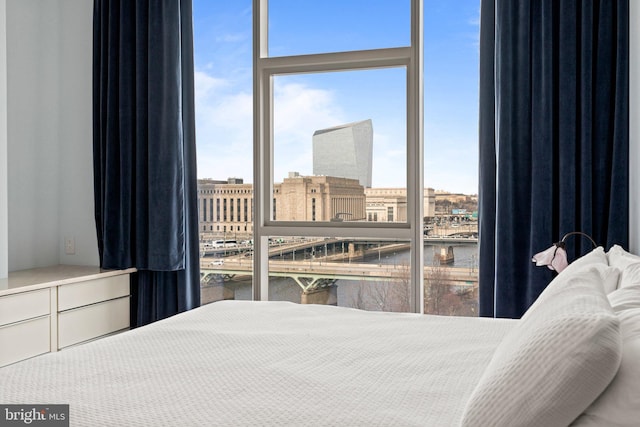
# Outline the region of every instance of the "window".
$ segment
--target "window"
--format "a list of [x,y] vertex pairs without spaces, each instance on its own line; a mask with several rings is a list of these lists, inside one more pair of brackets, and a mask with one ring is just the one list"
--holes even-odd
[[[453,2],[442,2],[435,0],[425,0],[424,30],[425,48],[425,70],[424,74],[425,100],[425,147],[424,158],[426,187],[424,200],[425,224],[425,312],[440,314],[477,315],[478,246],[477,242],[478,220],[477,214],[478,206],[477,192],[478,184],[478,114],[479,14],[480,0],[460,0]],[[447,275],[452,275],[456,271],[464,271],[468,278],[466,286],[447,286]],[[453,260],[448,264],[441,263],[439,259],[446,259],[449,246],[453,249]],[[450,239],[444,243],[440,236]]]
[[[305,235],[312,240],[345,240],[356,250],[368,251],[367,242],[385,242],[385,246],[393,246],[392,241],[402,241],[408,249],[406,261],[406,282],[413,284],[407,292],[408,302],[402,310],[422,311],[422,264],[422,197],[422,0],[378,2],[392,12],[387,16],[405,16],[403,28],[409,30],[403,41],[384,40],[384,34],[375,25],[370,29],[378,35],[367,48],[317,43],[319,55],[299,55],[294,48],[292,56],[273,42],[292,43],[308,34],[304,29],[333,24],[319,19],[305,8],[291,11],[300,2],[254,1],[254,91],[254,127],[257,131],[254,142],[255,202],[257,207],[254,228],[254,298],[268,300],[278,285],[273,279],[276,271],[269,259],[274,241],[283,244]],[[292,145],[283,140],[281,130],[296,111],[284,111],[279,96],[283,92],[307,86],[310,80],[326,82],[337,93],[345,81],[373,92],[375,102],[360,106],[372,115],[386,102],[402,104],[401,131],[392,134],[395,146],[400,148],[401,164],[399,173],[401,184],[405,186],[408,210],[406,222],[367,222],[366,206],[364,189],[371,186],[370,176],[373,141],[373,124],[368,116],[342,123],[328,120],[318,129],[301,129],[300,138],[312,138],[315,147],[305,146],[306,153],[312,153],[315,171],[305,175],[291,169],[280,183],[277,169]],[[328,160],[349,160],[350,176],[334,176],[323,174],[320,170],[333,171],[316,167],[323,159],[322,155],[335,150],[346,140],[349,148]],[[311,265],[322,255],[319,262],[332,262],[329,248],[322,253],[315,244],[309,244],[308,259]],[[304,200],[310,187],[319,188],[316,199],[315,219],[306,213]],[[286,12],[290,23],[311,19],[315,24],[277,26],[279,13],[285,11],[283,3],[287,3]],[[363,104],[362,99],[351,95],[351,104]],[[358,17],[357,22],[365,26],[371,23]],[[310,7],[328,7],[323,1]],[[385,93],[385,81],[389,82],[389,94]],[[392,281],[391,287],[401,286],[399,281]],[[282,38],[278,32],[286,30],[287,36]],[[304,295],[309,296],[311,291],[301,288]]]
[[[367,188],[394,185],[406,188],[406,106],[407,102],[406,67],[278,75],[273,75],[273,162],[273,184],[280,187],[282,203],[296,205],[308,203],[308,192],[314,192],[350,200],[350,206],[342,211],[344,220],[364,221],[362,212],[352,210],[365,200]],[[292,92],[305,91],[305,87],[320,105],[311,107],[309,113],[291,112]],[[309,216],[293,215],[279,215],[279,221],[310,221]],[[328,109],[348,112],[316,112],[326,103]],[[317,221],[330,221],[334,216],[318,217]],[[293,172],[291,158],[297,158]]]
[[[476,157],[477,129],[462,123],[477,124],[477,62],[466,60],[477,55],[479,0],[462,0],[448,3],[434,0],[384,0],[366,3],[336,0],[309,3],[292,0],[227,1],[219,0],[194,0],[194,21],[196,73],[196,122],[201,221],[213,221],[202,228],[201,241],[237,239],[238,248],[225,248],[225,272],[213,271],[203,258],[203,302],[221,299],[287,299],[300,302],[304,291],[310,296],[312,288],[304,289],[294,278],[282,279],[284,262],[318,275],[342,264],[360,264],[372,273],[394,263],[404,270],[390,282],[419,283],[422,274],[424,287],[410,287],[410,305],[374,303],[382,290],[371,285],[372,295],[355,298],[370,303],[353,304],[352,292],[365,292],[368,280],[338,281],[337,304],[368,308],[465,314],[443,309],[442,299],[460,305],[452,295],[441,290],[465,291],[477,275],[476,243],[460,243],[477,237]],[[425,20],[425,77],[421,76],[422,49],[421,18]],[[440,235],[460,239],[452,243],[436,242]],[[454,264],[446,264],[449,245],[453,245]],[[446,274],[463,268],[465,274],[452,280]],[[205,205],[205,194],[213,194],[216,202]],[[426,94],[424,112],[421,104],[423,83]],[[421,147],[423,116],[425,149]],[[353,255],[361,251],[367,254],[363,259]],[[260,29],[253,37],[252,22]],[[234,279],[217,280],[226,274]]]

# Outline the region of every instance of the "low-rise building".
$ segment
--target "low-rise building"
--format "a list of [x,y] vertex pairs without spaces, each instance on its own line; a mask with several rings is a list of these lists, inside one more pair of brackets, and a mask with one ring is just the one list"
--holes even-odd
[[[365,191],[367,202],[367,220],[377,222],[407,222],[407,194],[405,188],[367,188]],[[424,188],[423,205],[423,213],[424,217],[433,217],[435,213],[435,197],[433,188]]]
[[[356,179],[321,176],[302,176],[293,171],[283,182],[274,184],[273,207],[273,219],[281,221],[365,221],[366,207],[364,189]],[[225,181],[209,179],[198,179],[198,203],[200,232],[206,240],[208,235],[229,238],[249,238],[253,231],[254,212],[253,207],[253,184],[244,184],[242,178],[230,178]]]

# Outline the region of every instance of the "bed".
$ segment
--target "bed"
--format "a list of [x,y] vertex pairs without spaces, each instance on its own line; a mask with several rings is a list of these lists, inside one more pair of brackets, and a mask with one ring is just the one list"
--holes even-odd
[[0,369],[0,404],[69,404],[71,425],[112,426],[242,426],[251,425],[280,426],[369,426],[600,425],[636,425],[640,417],[637,358],[640,328],[622,326],[640,324],[640,260],[626,268],[611,266],[609,256],[601,248],[572,264],[554,280],[521,320],[450,317],[412,314],[371,312],[339,307],[273,302],[226,301],[213,303],[134,330],[55,353],[47,354]]

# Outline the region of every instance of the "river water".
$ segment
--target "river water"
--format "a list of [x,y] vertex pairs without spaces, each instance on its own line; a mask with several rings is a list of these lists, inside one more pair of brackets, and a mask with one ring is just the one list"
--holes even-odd
[[[300,302],[301,294],[301,287],[291,278],[271,277],[269,283],[269,300]],[[338,306],[354,307],[358,305],[356,295],[359,287],[365,286],[371,289],[384,285],[380,282],[364,282],[357,278],[353,280],[336,280]],[[453,246],[454,250],[454,263],[447,266],[472,268],[477,269],[477,244],[458,244]],[[357,263],[365,263],[404,266],[408,266],[409,260],[409,251],[405,250],[397,253],[385,254],[370,257]],[[252,299],[251,279],[246,277],[240,280],[235,278],[225,283],[225,288],[233,290],[236,300],[248,300]],[[439,250],[439,246],[424,245],[424,266],[432,266],[435,253]]]

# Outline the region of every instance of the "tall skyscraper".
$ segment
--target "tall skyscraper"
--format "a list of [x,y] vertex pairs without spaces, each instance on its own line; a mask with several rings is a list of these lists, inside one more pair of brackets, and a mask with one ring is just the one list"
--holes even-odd
[[372,162],[373,138],[372,119],[346,124],[330,128],[315,131],[313,137],[313,174],[356,179],[364,187],[369,189],[372,185]]

